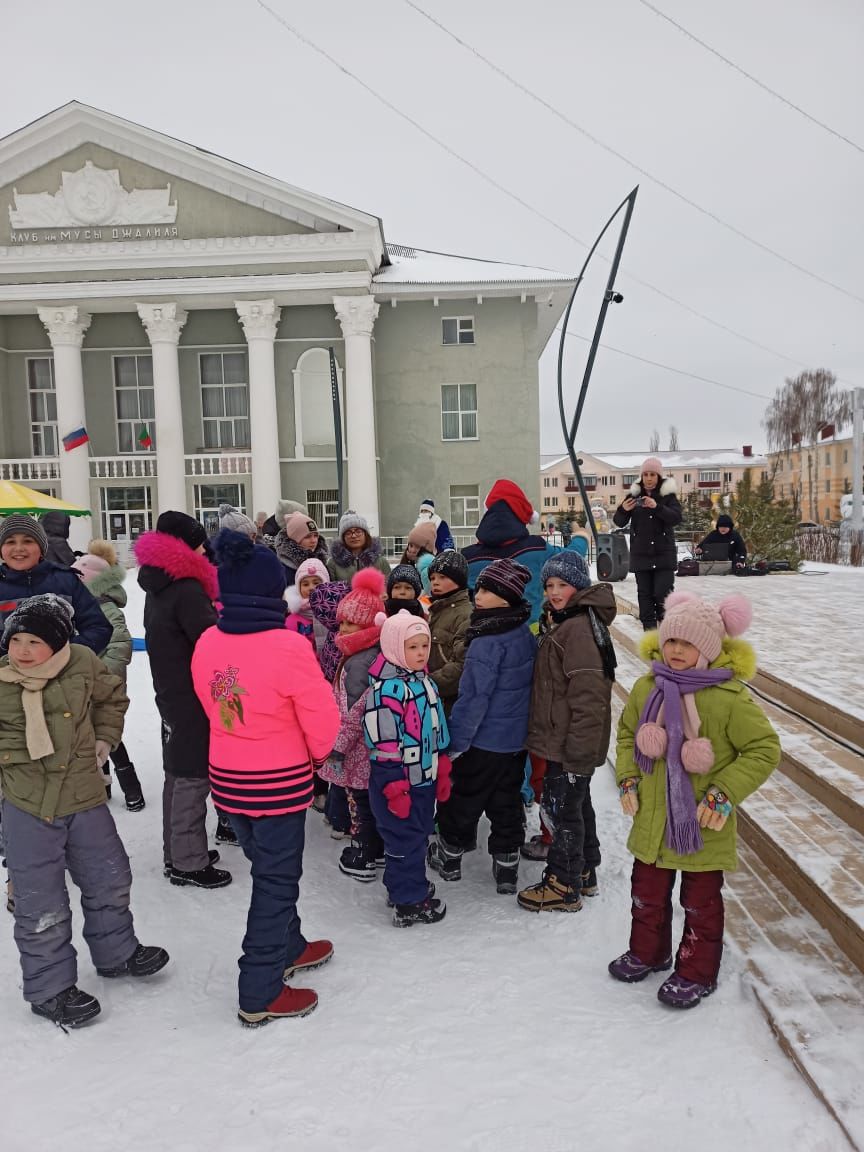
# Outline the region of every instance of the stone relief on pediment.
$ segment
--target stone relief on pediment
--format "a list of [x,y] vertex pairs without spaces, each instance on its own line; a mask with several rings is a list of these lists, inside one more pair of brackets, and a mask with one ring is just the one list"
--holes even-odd
[[177,202],[170,203],[170,184],[164,188],[126,190],[121,185],[118,171],[98,168],[89,161],[76,172],[63,172],[61,188],[55,193],[19,193],[13,189],[14,206],[9,208],[10,222],[12,229],[118,225],[175,224],[177,215]]

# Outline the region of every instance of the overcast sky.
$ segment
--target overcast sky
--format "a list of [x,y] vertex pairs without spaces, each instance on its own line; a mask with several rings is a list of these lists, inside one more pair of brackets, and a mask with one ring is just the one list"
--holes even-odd
[[[532,208],[521,206],[428,139],[277,23],[255,0],[150,0],[144,5],[105,0],[44,0],[6,7],[0,92],[0,136],[74,98],[383,217],[386,239],[430,249],[577,272],[587,250],[565,231],[590,244],[615,206],[637,181],[642,185],[618,283],[626,301],[610,310],[603,341],[616,348],[753,394],[729,391],[604,350],[598,355],[579,437],[584,451],[647,449],[651,429],[678,425],[682,448],[761,444],[765,398],[801,367],[830,367],[847,385],[864,385],[864,304],[808,277],[733,235],[568,127],[399,0],[266,0],[289,22],[434,135]],[[635,0],[415,0],[440,22],[586,130],[706,209],[807,269],[864,299],[862,203],[864,156],[760,90]],[[864,8],[858,0],[655,0],[658,8],[811,115],[864,148]],[[541,376],[542,449],[555,452],[562,445],[555,397],[556,333],[543,359]],[[573,331],[591,333],[609,265],[599,264],[571,318]],[[566,378],[575,400],[587,345],[568,339]],[[630,279],[632,274],[771,352],[723,331]]]

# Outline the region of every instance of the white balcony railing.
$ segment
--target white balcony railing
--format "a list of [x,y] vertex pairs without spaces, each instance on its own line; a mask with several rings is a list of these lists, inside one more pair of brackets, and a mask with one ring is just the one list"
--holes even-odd
[[42,458],[16,459],[6,459],[0,460],[0,479],[24,483],[41,482],[58,480],[60,476],[59,459],[55,457],[44,457]]
[[185,456],[185,472],[187,476],[197,477],[220,476],[232,476],[247,475],[251,473],[251,452],[220,452],[218,453],[207,453],[189,454]]
[[157,474],[155,454],[143,454],[105,457],[89,457],[91,479],[141,479],[154,478]]

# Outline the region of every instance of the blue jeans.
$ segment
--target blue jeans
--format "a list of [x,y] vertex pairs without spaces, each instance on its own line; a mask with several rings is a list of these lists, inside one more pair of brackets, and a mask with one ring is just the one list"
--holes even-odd
[[242,1011],[259,1012],[267,1008],[279,994],[283,985],[283,973],[305,950],[307,943],[302,934],[297,908],[305,835],[306,810],[282,815],[254,817],[231,813],[230,820],[243,851],[251,863],[252,890],[239,967],[239,1007]]

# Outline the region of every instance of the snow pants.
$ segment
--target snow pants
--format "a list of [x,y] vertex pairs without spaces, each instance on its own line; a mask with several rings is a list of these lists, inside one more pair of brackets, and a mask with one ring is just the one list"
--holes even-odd
[[437,819],[439,835],[447,845],[469,851],[476,847],[478,823],[484,811],[490,821],[491,828],[487,847],[491,855],[517,852],[524,841],[524,808],[521,792],[524,775],[525,751],[511,753],[493,752],[471,747],[454,762],[451,780],[451,795],[446,802],[438,806]]
[[209,780],[192,777],[179,777],[165,772],[163,791],[163,855],[165,864],[182,871],[195,871],[206,868],[209,862],[206,825],[207,799],[210,791]]
[[410,787],[411,806],[408,817],[402,820],[390,812],[382,789],[393,780],[402,779],[404,775],[400,764],[397,769],[377,769],[373,766],[370,779],[369,798],[376,825],[384,843],[385,866],[383,879],[391,901],[396,905],[416,904],[426,900],[428,893],[428,880],[426,872],[426,857],[429,837],[433,833],[436,792],[435,783]]
[[567,774],[560,763],[548,760],[541,803],[541,819],[552,835],[547,857],[548,870],[562,882],[580,891],[582,874],[586,869],[595,868],[601,863],[599,842],[596,829],[596,819],[591,799],[590,788],[591,776]]
[[[722,895],[724,876],[723,871],[681,872],[680,902],[685,914],[684,931],[676,958],[675,972],[686,979],[708,985],[716,984],[723,950],[724,910]],[[665,962],[672,954],[672,895],[676,874],[674,870],[662,868],[635,860],[631,879],[632,913],[630,951],[644,963],[653,966]]]
[[302,934],[297,905],[305,839],[306,810],[281,815],[254,817],[231,812],[229,817],[241,847],[251,864],[252,889],[239,966],[239,1007],[242,1012],[261,1012],[279,995],[283,985],[283,973],[305,950],[307,943]]
[[71,910],[66,883],[66,870],[80,891],[84,925],[83,934],[96,968],[122,967],[138,947],[130,906],[131,870],[126,853],[106,804],[47,822],[4,801],[2,807],[8,872],[15,891],[14,934],[21,961],[24,1000],[37,1004],[50,999],[77,982],[77,957],[72,942]]
[[351,822],[351,839],[364,848],[367,860],[373,861],[383,854],[383,843],[375,822],[370,803],[368,789],[345,788]]
[[665,600],[674,588],[675,569],[650,569],[635,572],[640,620],[645,631],[652,630],[663,619]]
[[351,827],[351,819],[345,787],[330,783],[325,804],[324,815],[334,830],[349,834]]

